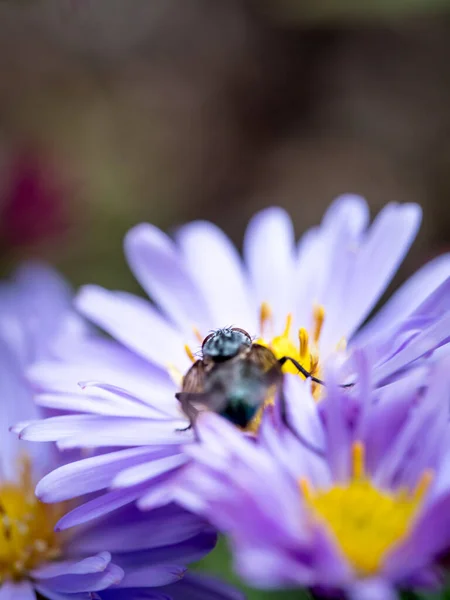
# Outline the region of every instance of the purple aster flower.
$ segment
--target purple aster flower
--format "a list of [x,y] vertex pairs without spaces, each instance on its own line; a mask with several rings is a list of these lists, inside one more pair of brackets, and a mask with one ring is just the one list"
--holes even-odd
[[[43,415],[33,401],[32,391],[24,375],[24,368],[32,355],[47,356],[52,355],[54,342],[70,334],[64,327],[66,311],[70,307],[66,289],[59,277],[48,268],[26,266],[19,271],[14,282],[4,284],[0,291],[0,395],[2,399],[0,417],[0,600],[8,600],[12,597],[22,600],[33,600],[37,592],[50,600],[87,599],[96,597],[102,600],[120,600],[146,597],[179,600],[204,600],[211,597],[220,600],[238,600],[242,595],[221,582],[186,573],[188,563],[201,558],[215,546],[216,536],[211,527],[200,518],[171,503],[151,513],[142,513],[133,504],[120,508],[101,519],[102,496],[91,496],[91,506],[97,506],[98,519],[92,519],[90,526],[67,528],[75,524],[77,509],[72,509],[69,523],[64,514],[70,506],[64,503],[45,505],[34,496],[34,488],[37,481],[52,469],[63,467],[65,456],[49,444],[31,444],[20,440],[8,430],[14,422],[38,419]],[[69,327],[71,340],[76,339],[81,332],[76,328]],[[57,327],[54,319],[61,317],[61,328]],[[90,481],[85,481],[87,493]]]
[[[327,212],[320,226],[307,232],[296,246],[292,224],[284,210],[272,208],[255,215],[244,238],[244,261],[226,236],[211,223],[197,222],[179,228],[174,241],[152,225],[142,224],[131,230],[125,239],[125,250],[131,269],[157,306],[125,292],[111,292],[95,286],[84,286],[75,302],[82,313],[118,341],[89,336],[70,344],[60,344],[58,360],[41,361],[30,370],[39,405],[68,413],[43,422],[20,424],[17,429],[23,439],[38,441],[56,441],[60,448],[93,447],[109,450],[100,457],[92,457],[49,475],[38,485],[37,494],[46,501],[78,496],[85,492],[85,480],[89,481],[89,491],[111,490],[104,496],[104,512],[117,505],[118,494],[124,503],[138,500],[141,507],[157,506],[171,499],[165,482],[187,461],[181,445],[192,440],[192,433],[178,431],[188,424],[175,397],[201,339],[211,330],[231,324],[244,328],[261,343],[269,346],[278,358],[287,355],[296,359],[312,374],[320,377],[329,358],[338,352],[344,361],[362,344],[374,358],[372,378],[377,387],[407,370],[417,367],[434,352],[445,352],[450,346],[450,312],[447,299],[450,285],[450,255],[444,255],[424,266],[401,288],[370,323],[358,330],[388,285],[413,240],[419,226],[421,214],[419,206],[388,204],[370,226],[367,203],[359,197],[345,196],[336,200]],[[350,359],[342,376],[352,376]],[[85,506],[85,519],[90,519],[91,504]],[[63,475],[68,481],[61,491],[60,479]],[[313,394],[319,397],[322,387],[316,387]],[[296,372],[292,366],[285,366],[284,371]],[[69,468],[76,477],[66,478]]]
[[43,263],[27,262],[17,268],[10,280],[0,281],[0,337],[5,340],[9,348],[13,352],[24,367],[43,360],[48,360],[59,355],[57,351],[58,347],[66,347],[86,337],[90,329],[84,319],[77,314],[73,307],[73,292],[65,280],[53,269]]
[[308,587],[326,594],[342,593],[356,600],[390,600],[397,597],[396,588],[434,588],[440,584],[440,573],[435,559],[450,548],[450,455],[448,413],[449,390],[448,361],[409,378],[401,379],[376,391],[371,388],[372,372],[359,356],[358,383],[351,391],[336,384],[336,373],[328,373],[327,399],[317,405],[312,398],[309,385],[291,376],[286,377],[285,393],[293,426],[308,421],[310,438],[324,448],[323,453],[311,452],[289,429],[274,427],[270,419],[263,419],[259,444],[242,435],[223,418],[213,413],[203,413],[197,421],[201,443],[189,445],[190,465],[181,473],[176,497],[188,508],[206,517],[229,537],[237,572],[252,585],[261,588]]

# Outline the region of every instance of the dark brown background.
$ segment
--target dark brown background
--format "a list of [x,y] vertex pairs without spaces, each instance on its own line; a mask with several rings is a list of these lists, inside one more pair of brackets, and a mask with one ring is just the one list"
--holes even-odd
[[239,243],[248,218],[257,209],[275,203],[289,208],[299,232],[318,221],[326,205],[341,192],[365,194],[375,212],[388,200],[421,202],[425,212],[424,227],[405,268],[408,272],[449,244],[450,135],[450,21],[444,2],[358,2],[251,0],[85,0],[21,1],[0,3],[0,211],[5,269],[20,257],[39,254],[54,262],[78,284],[92,279],[107,285],[133,285],[121,256],[121,239],[128,226],[145,219],[167,227],[202,216],[218,223]]

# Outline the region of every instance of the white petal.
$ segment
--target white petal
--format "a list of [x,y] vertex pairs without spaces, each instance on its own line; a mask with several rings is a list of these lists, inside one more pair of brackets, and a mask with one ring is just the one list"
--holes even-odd
[[80,292],[76,300],[77,307],[83,314],[118,340],[145,358],[164,367],[171,363],[179,366],[184,373],[190,365],[184,351],[184,340],[180,332],[176,331],[148,302],[136,296],[123,292],[111,292],[96,286],[85,286]]
[[248,225],[244,240],[244,256],[251,280],[255,301],[255,313],[259,308],[262,302],[268,302],[273,311],[275,332],[283,329],[287,314],[292,312],[294,303],[293,295],[295,271],[295,239],[292,223],[288,215],[283,209],[274,207],[262,211],[255,215]]
[[181,228],[177,233],[177,240],[183,253],[187,267],[207,303],[212,320],[210,325],[211,329],[233,325],[249,330],[249,333],[256,333],[257,320],[253,304],[250,302],[248,284],[238,252],[231,242],[220,229],[207,222],[195,222]]
[[357,253],[348,296],[346,327],[345,337],[349,338],[370,312],[389,284],[403,260],[416,236],[421,220],[421,210],[418,205],[410,204],[397,205],[389,203],[378,215],[368,232],[366,238]]
[[404,320],[411,314],[450,277],[450,254],[444,254],[426,264],[420,269],[402,285],[362,330],[353,337],[352,343],[362,344],[376,333],[398,325],[400,319]]
[[175,245],[169,237],[152,225],[143,223],[133,228],[127,235],[125,239],[125,250],[129,265],[142,286],[148,294],[180,329],[191,331],[193,325],[201,330],[205,329],[211,320],[208,316],[206,305],[202,296],[183,264]]

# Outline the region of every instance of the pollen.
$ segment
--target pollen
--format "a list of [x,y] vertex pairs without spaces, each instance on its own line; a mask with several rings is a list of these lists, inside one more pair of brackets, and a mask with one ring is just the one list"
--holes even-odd
[[60,553],[60,535],[54,532],[55,524],[62,514],[61,506],[55,505],[46,505],[42,503],[34,496],[30,462],[28,458],[22,458],[20,462],[20,478],[18,483],[4,483],[0,488],[0,582],[7,580],[18,581],[25,577],[29,570],[37,567],[43,562],[57,558]]
[[380,571],[388,554],[408,536],[422,505],[432,479],[431,471],[425,471],[414,489],[410,491],[405,490],[391,491],[379,489],[365,473],[365,448],[361,442],[355,442],[352,448],[352,472],[349,481],[326,489],[313,490],[305,479],[300,480],[299,485],[303,498],[312,518],[325,527],[358,575],[363,576],[371,576]]
[[183,374],[179,368],[175,365],[173,363],[169,363],[166,368],[169,375],[172,380],[178,387],[182,387],[183,378]]
[[315,306],[313,311],[314,323],[314,332],[313,337],[315,345],[319,342],[321,332],[325,316],[325,308],[321,305]]
[[[263,302],[260,309],[260,337],[256,342],[271,349],[277,358],[288,357],[293,358],[313,376],[319,378],[321,374],[319,348],[320,337],[325,317],[325,308],[321,305],[315,305],[313,309],[311,330],[301,327],[297,333],[297,341],[292,333],[293,325],[293,318],[291,314],[287,315],[283,332],[279,336],[268,335],[273,329],[272,311],[268,303]],[[283,367],[283,372],[297,374],[303,378],[294,365],[288,361]],[[318,399],[321,392],[320,385],[313,382],[312,387],[314,397]]]
[[195,326],[193,326],[192,330],[197,340],[201,345],[203,341],[203,337],[199,329]]
[[[262,302],[260,309],[260,333],[261,337],[265,336],[272,333],[273,323],[272,310],[270,306],[267,302]],[[270,331],[268,332],[267,330],[269,325]]]
[[[183,386],[182,385],[184,375],[178,367],[172,363],[167,363],[166,368],[167,372],[174,383],[179,387]],[[187,356],[192,363],[196,363],[196,358],[194,352],[189,344],[184,344],[184,350]],[[202,344],[203,338],[201,333],[197,327],[193,325],[192,330],[196,339]]]
[[184,349],[189,359],[190,359],[192,363],[195,363],[196,360],[193,352],[188,344],[185,344]]

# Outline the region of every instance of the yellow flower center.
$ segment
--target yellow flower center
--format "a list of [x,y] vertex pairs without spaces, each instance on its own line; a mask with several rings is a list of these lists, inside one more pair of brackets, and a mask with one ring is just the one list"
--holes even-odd
[[25,457],[20,463],[21,471],[19,483],[5,483],[0,486],[0,583],[6,580],[17,581],[25,577],[29,571],[45,561],[56,558],[60,552],[58,536],[54,531],[54,527],[62,512],[59,506],[42,504],[34,495],[30,461]]
[[433,475],[428,471],[424,472],[415,490],[409,492],[404,489],[394,492],[378,489],[364,472],[364,445],[357,441],[352,447],[352,477],[346,484],[338,484],[326,490],[312,490],[306,480],[302,479],[300,485],[304,500],[313,518],[324,524],[345,556],[358,574],[362,576],[369,576],[378,572],[383,565],[386,555],[408,535],[421,506]]
[[[309,373],[316,378],[320,378],[321,372],[319,361],[319,344],[320,336],[325,317],[325,308],[321,305],[315,306],[313,310],[313,325],[311,335],[304,327],[298,330],[297,341],[293,340],[291,335],[292,325],[292,314],[287,315],[284,332],[280,335],[271,337],[273,327],[272,322],[272,310],[267,303],[263,301],[260,311],[260,337],[257,343],[270,348],[277,359],[289,357],[295,360]],[[283,365],[283,372],[297,374],[304,378],[292,362],[288,361]],[[313,394],[316,399],[320,396],[320,384],[313,382],[312,387]]]

